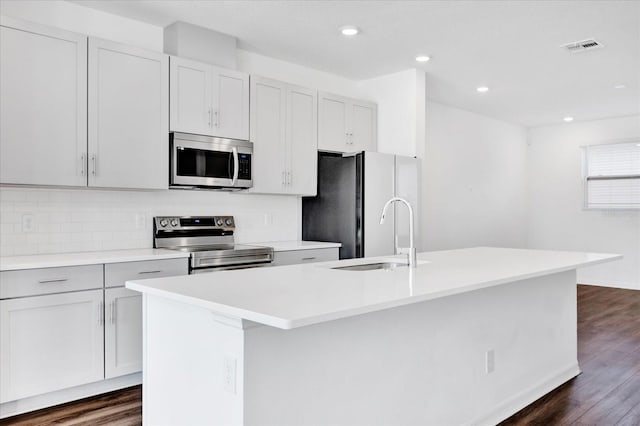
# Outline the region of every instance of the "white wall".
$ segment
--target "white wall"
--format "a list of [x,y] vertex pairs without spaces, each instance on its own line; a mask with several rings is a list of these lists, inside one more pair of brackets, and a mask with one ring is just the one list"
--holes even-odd
[[409,69],[404,71],[358,82],[359,87],[366,96],[378,104],[378,151],[386,153],[398,154],[408,156],[415,156],[419,154],[418,147],[424,143],[425,113],[424,109],[425,101],[425,72],[417,69]]
[[525,128],[467,111],[429,101],[426,104],[426,140],[422,169],[422,246],[427,250],[448,249],[477,246],[524,247],[526,243],[526,212],[525,208],[527,144]]
[[530,143],[528,161],[528,179],[529,183],[528,198],[528,245],[532,248],[622,253],[624,260],[578,270],[578,282],[640,289],[640,210],[583,210],[583,187],[581,177],[581,146],[604,143],[627,138],[640,138],[640,116],[633,116],[534,128],[530,130]]

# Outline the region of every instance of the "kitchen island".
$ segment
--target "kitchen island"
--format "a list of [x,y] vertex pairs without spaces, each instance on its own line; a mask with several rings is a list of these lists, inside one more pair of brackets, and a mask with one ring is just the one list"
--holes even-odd
[[492,248],[479,248],[419,253],[417,268],[388,265],[386,269],[358,270],[343,268],[353,265],[406,262],[406,257],[367,259],[233,271],[128,282],[126,287],[144,293],[143,416],[144,424],[273,425],[445,425],[497,423],[578,374],[576,324],[576,268],[622,258],[618,255]]

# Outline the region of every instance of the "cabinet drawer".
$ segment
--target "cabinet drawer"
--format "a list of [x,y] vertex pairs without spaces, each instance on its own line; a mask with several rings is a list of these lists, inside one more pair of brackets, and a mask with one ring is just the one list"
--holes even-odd
[[145,261],[114,263],[105,265],[105,287],[115,287],[124,286],[126,280],[154,278],[183,275],[188,274],[188,258],[180,258],[178,259],[172,259]]
[[88,265],[81,266],[50,268],[10,271],[0,271],[0,299],[49,294],[81,290],[98,289],[103,287],[103,265]]
[[317,249],[305,250],[300,250],[277,252],[274,253],[274,260],[272,265],[276,266],[296,264],[320,262],[338,260],[339,254],[339,248],[334,248]]

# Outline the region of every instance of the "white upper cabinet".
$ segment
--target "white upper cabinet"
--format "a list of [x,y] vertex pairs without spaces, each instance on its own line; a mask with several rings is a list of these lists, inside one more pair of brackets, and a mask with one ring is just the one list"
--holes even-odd
[[0,21],[0,183],[11,184],[86,186],[87,74],[87,36],[2,17]]
[[168,56],[163,54],[93,38],[89,38],[88,95],[89,136],[88,141],[89,163],[89,186],[102,187],[164,189],[168,188]]
[[201,134],[211,134],[211,100],[212,92],[211,85],[210,66],[198,62],[174,57],[170,57],[170,130],[174,131]]
[[288,180],[289,192],[302,195],[316,195],[317,191],[317,95],[315,90],[289,85],[287,89],[287,146],[289,175]]
[[213,98],[213,119],[214,135],[228,138],[245,140],[249,140],[249,75],[240,72],[213,67],[213,83],[214,87]]
[[245,140],[249,139],[249,78],[247,74],[233,70],[229,70],[178,57],[170,57],[170,130],[174,131]]
[[256,193],[294,194],[301,195],[316,195],[317,171],[317,96],[315,90],[296,86],[266,78],[251,76],[251,128],[250,139],[254,144],[253,178],[254,186],[250,191]]
[[319,111],[318,150],[342,152],[377,151],[377,105],[373,103],[321,92],[318,96]]
[[254,185],[250,192],[265,193],[286,193],[286,158],[285,154],[286,102],[286,87],[285,83],[253,76],[251,76],[251,123],[250,140],[254,143],[252,178]]

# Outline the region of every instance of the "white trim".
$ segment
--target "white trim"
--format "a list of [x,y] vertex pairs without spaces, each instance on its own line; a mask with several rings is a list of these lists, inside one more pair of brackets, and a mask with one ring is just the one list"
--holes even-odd
[[503,421],[564,383],[580,374],[581,372],[577,361],[564,369],[548,377],[527,389],[513,396],[497,406],[493,408],[484,415],[467,424],[477,426],[486,425],[493,426]]

